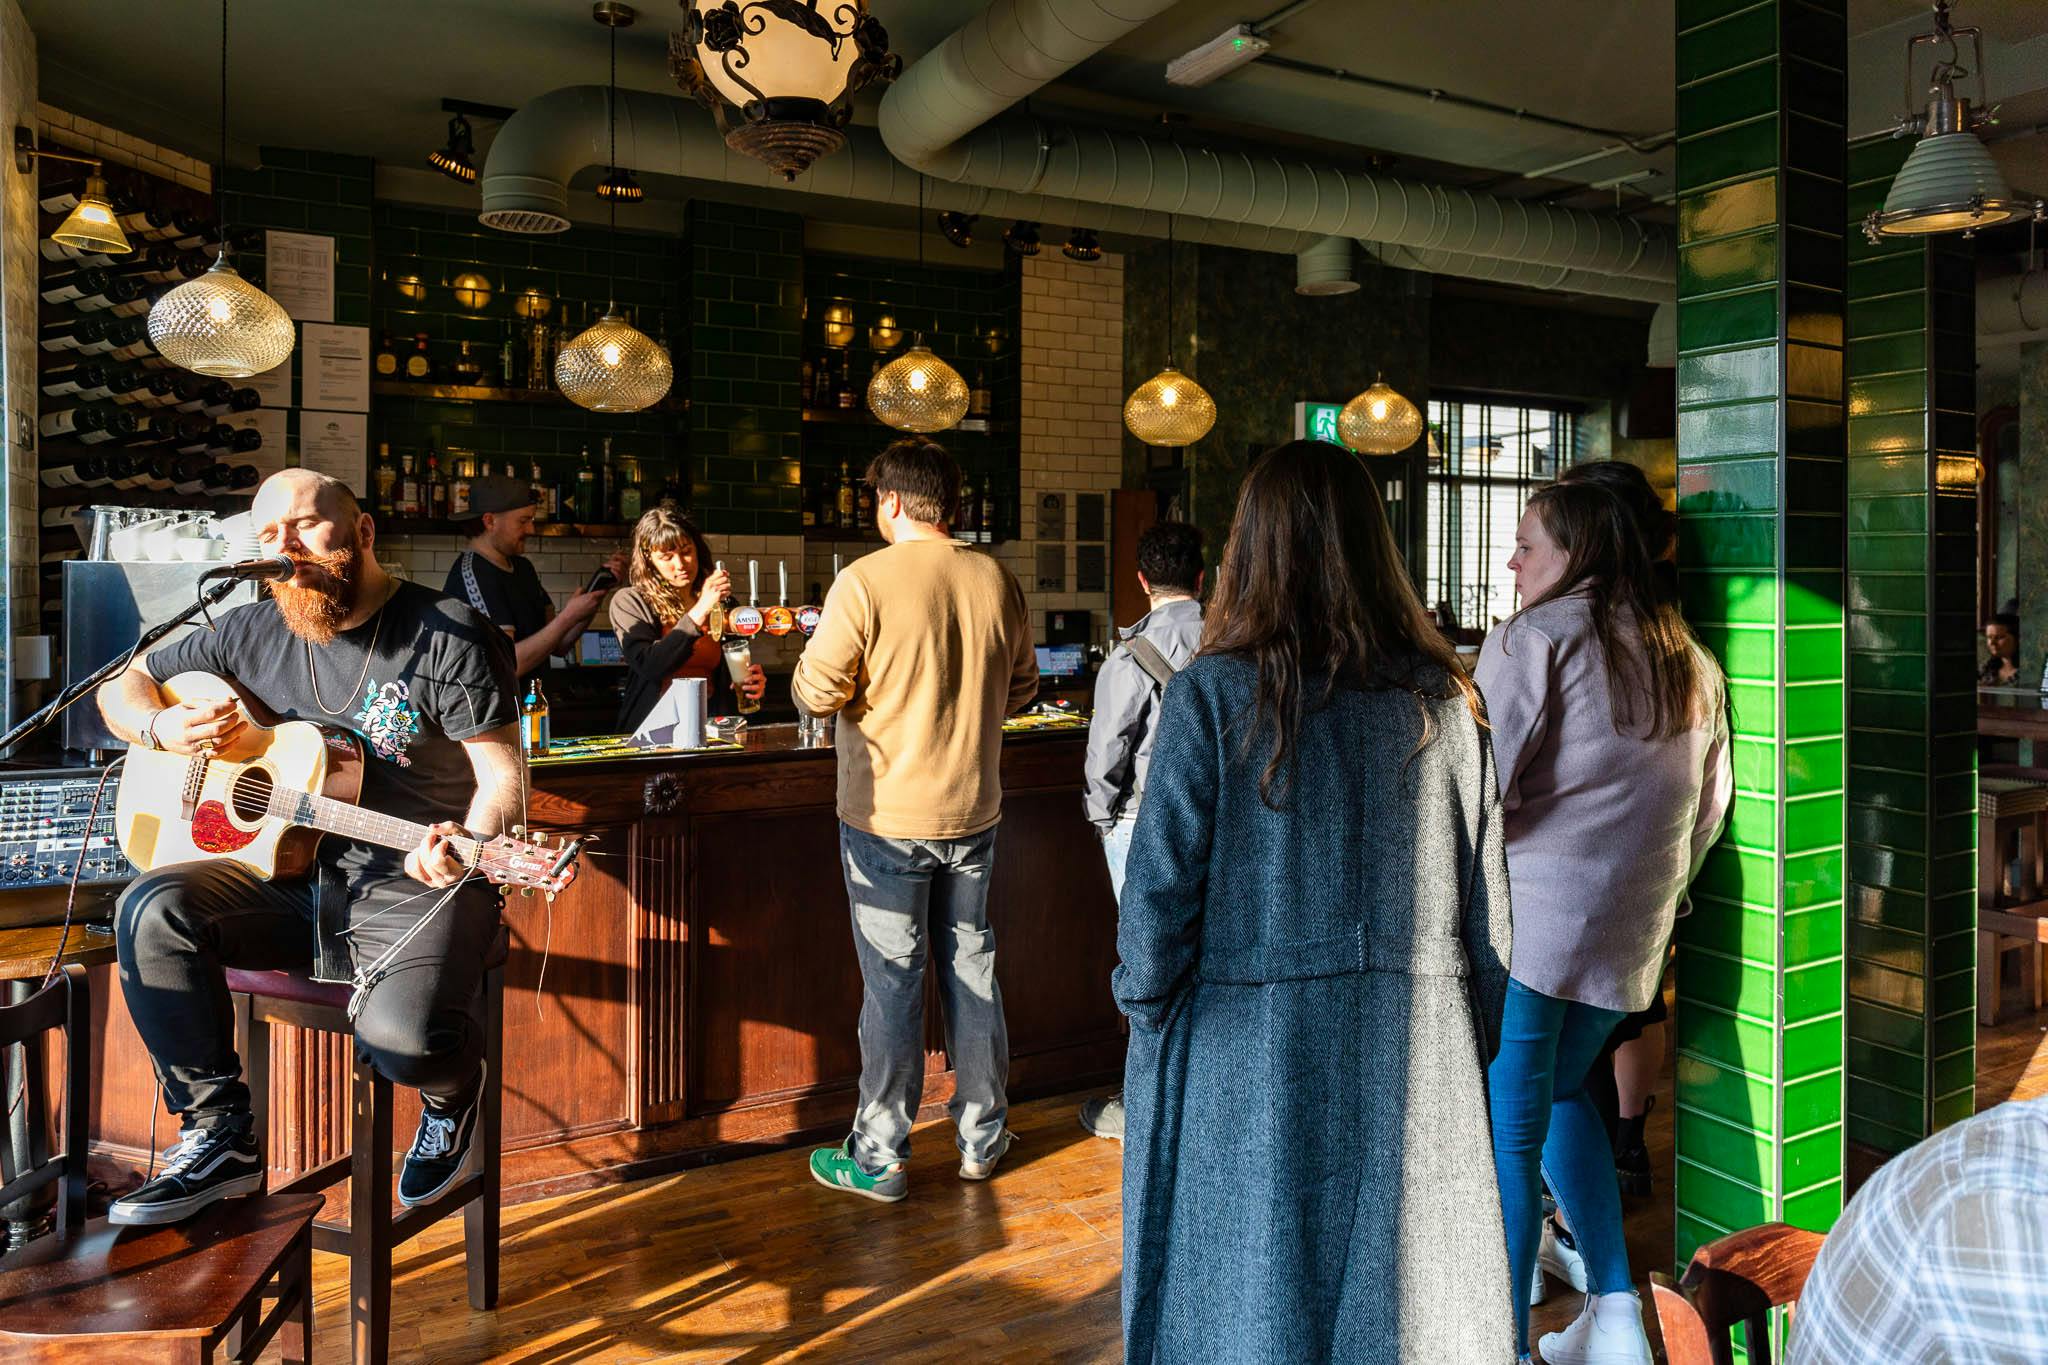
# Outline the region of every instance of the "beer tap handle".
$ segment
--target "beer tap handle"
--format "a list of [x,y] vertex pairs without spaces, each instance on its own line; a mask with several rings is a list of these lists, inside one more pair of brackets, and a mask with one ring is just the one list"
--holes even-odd
[[778,559],[778,595],[776,600],[780,604],[786,605],[788,598],[788,582],[786,561]]
[[748,562],[748,575],[749,591],[748,602],[750,606],[757,606],[759,594],[758,585],[758,561],[750,558]]

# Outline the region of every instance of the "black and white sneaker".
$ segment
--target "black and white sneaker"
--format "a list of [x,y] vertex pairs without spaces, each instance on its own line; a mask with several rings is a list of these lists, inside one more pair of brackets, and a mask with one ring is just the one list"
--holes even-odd
[[413,1207],[430,1202],[469,1174],[474,1167],[474,1138],[481,1107],[482,1089],[479,1085],[476,1096],[461,1111],[445,1112],[425,1103],[414,1142],[404,1158],[398,1185],[398,1198],[405,1207]]
[[118,1225],[156,1225],[178,1222],[219,1200],[259,1192],[265,1181],[264,1163],[249,1120],[245,1117],[210,1126],[182,1130],[179,1143],[165,1153],[162,1173],[109,1205],[109,1222]]

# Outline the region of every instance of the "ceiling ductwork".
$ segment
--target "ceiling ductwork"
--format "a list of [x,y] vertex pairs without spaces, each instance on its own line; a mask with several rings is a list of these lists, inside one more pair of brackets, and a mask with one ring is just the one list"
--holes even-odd
[[1297,293],[1306,296],[1333,296],[1355,292],[1360,286],[1353,277],[1354,243],[1348,238],[1330,237],[1319,240],[1297,254]]
[[1373,243],[1360,243],[1378,262],[1392,267],[1534,289],[1660,304],[1674,300],[1675,284],[1578,270],[1564,269],[1470,254],[1391,247]]

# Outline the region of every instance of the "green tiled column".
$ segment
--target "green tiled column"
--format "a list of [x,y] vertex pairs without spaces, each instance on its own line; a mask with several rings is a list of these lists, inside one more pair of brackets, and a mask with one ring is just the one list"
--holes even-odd
[[1701,1242],[1771,1219],[1825,1230],[1842,1206],[1844,841],[1845,835],[1843,284],[1846,23],[1841,2],[1678,0],[1679,371],[1678,468],[1683,586],[1689,618],[1730,676],[1737,795],[1728,834],[1710,856],[1678,934],[1676,1256],[1682,1266]]
[[[1850,233],[1848,279],[1849,707],[1848,1138],[1885,1156],[1974,1111],[1975,758],[1975,545],[1974,256],[1957,236],[1888,239],[1873,247],[1857,228]],[[1849,221],[1878,206],[1912,143],[1885,138],[1849,148]]]

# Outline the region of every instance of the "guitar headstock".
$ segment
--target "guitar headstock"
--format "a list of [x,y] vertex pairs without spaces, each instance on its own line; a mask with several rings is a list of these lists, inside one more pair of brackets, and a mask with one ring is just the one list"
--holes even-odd
[[567,888],[577,876],[579,857],[586,839],[578,838],[556,848],[539,841],[499,834],[479,843],[475,864],[478,872],[496,884],[539,890],[552,897]]

